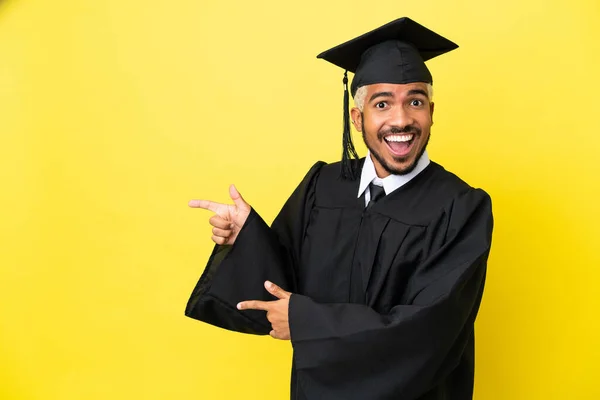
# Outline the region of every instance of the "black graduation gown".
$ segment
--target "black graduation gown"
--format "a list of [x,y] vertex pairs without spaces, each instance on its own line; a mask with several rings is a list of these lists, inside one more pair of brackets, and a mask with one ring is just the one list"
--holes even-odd
[[227,329],[254,334],[268,334],[271,329],[264,311],[238,311],[235,304],[244,300],[274,300],[263,287],[264,280],[270,280],[291,292],[289,318],[294,356],[292,366],[292,400],[345,399],[464,400],[472,398],[474,369],[474,323],[482,297],[493,224],[490,197],[482,190],[473,188],[434,162],[409,182],[365,210],[364,197],[357,198],[358,182],[339,179],[339,165],[319,162],[313,166],[288,200],[270,228],[253,209],[233,246],[216,246],[186,308],[187,316]]

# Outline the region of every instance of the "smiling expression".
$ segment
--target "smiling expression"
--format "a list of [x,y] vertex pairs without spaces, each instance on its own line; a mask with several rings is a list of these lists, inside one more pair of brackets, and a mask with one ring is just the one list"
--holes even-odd
[[434,105],[429,98],[427,87],[425,83],[418,82],[406,84],[378,84],[368,85],[364,106],[362,112],[356,107],[351,110],[352,119],[355,127],[363,136],[364,141],[372,156],[378,176],[382,178],[391,174],[403,175],[411,172],[426,148],[430,135]]

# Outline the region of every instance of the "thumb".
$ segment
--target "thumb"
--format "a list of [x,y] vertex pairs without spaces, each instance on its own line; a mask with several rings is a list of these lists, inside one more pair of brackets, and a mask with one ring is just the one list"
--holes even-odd
[[240,209],[246,210],[250,209],[250,207],[245,201],[234,185],[232,183],[229,190],[230,196],[236,206]]
[[290,298],[291,294],[291,293],[284,290],[275,284],[269,281],[265,281],[264,285],[267,291],[272,295],[278,298],[279,299],[286,299]]

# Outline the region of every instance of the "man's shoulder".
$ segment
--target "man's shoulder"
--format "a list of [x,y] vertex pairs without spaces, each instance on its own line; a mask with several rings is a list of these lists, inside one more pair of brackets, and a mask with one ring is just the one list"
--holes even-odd
[[464,191],[474,188],[470,184],[456,174],[448,170],[440,164],[433,161],[432,160],[429,166],[434,172],[431,176],[431,181],[436,185],[442,185],[439,187],[447,190]]
[[433,170],[431,176],[427,181],[429,195],[440,199],[445,199],[444,202],[453,201],[457,198],[473,197],[478,198],[490,198],[489,194],[483,189],[472,185],[454,173],[446,169],[441,165],[432,161],[429,167]]
[[[313,188],[315,195],[315,203],[327,207],[341,207],[353,205],[357,198],[359,178],[353,179],[343,179],[341,172],[341,162],[339,161],[330,163],[322,161],[316,161],[307,172],[303,181],[304,184]],[[356,170],[358,171],[357,175],[360,176],[360,168],[362,168],[364,158],[358,160],[354,160]]]
[[333,162],[329,163],[324,161],[318,161],[311,167],[311,171],[317,169],[318,169],[320,179],[332,182],[336,181],[345,182],[354,182],[359,180],[360,174],[361,169],[364,163],[365,159],[363,156],[362,158],[351,161],[354,167],[357,172],[357,178],[353,180],[349,179],[343,179],[341,176],[341,171],[342,165],[341,161]]
[[440,164],[433,161],[430,162],[437,170],[437,176],[439,180],[444,181],[448,185],[456,188],[459,190],[463,191],[471,189],[481,190],[481,188],[473,185],[469,182],[464,179],[457,174],[447,169]]

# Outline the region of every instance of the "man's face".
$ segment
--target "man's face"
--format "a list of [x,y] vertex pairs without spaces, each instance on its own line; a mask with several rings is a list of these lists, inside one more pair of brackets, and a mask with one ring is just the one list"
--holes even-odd
[[413,170],[418,160],[425,150],[429,139],[434,105],[429,100],[426,83],[412,83],[408,84],[375,84],[367,86],[367,91],[362,114],[358,108],[353,108],[351,112],[353,122],[357,130],[362,133],[366,145],[373,157],[378,176],[382,178],[391,174],[407,174]]

